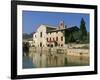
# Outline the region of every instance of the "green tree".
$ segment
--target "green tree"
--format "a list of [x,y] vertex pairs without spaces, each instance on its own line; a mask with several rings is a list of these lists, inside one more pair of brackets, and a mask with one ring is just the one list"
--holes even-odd
[[72,33],[70,33],[69,40],[67,41],[71,42],[75,42],[75,40]]
[[80,37],[79,32],[80,31],[75,31],[73,34],[73,36],[75,40],[79,40],[79,35]]
[[83,38],[87,36],[87,32],[85,22],[83,18],[82,17],[80,24],[80,40],[84,40],[86,38]]

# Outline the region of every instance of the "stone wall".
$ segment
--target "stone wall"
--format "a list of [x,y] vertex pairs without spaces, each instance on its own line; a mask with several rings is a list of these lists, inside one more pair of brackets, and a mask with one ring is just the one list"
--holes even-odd
[[42,47],[35,48],[37,47],[31,47],[30,50],[31,51],[39,53],[43,52],[42,53],[50,54],[48,53],[53,54],[58,53],[59,54],[63,54],[75,56],[82,56],[89,57],[89,49],[72,49],[61,47],[57,47],[49,48],[51,47],[46,47],[40,48]]

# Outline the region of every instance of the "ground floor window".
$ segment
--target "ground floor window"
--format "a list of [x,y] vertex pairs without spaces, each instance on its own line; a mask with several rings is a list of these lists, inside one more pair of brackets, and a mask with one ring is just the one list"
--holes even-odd
[[48,43],[47,47],[51,46],[49,45]]
[[53,44],[51,44],[51,47],[53,47]]
[[61,47],[63,47],[63,44],[61,44]]

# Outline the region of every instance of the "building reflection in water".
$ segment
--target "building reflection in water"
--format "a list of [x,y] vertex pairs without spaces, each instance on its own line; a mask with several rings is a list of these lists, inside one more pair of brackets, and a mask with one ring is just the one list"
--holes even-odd
[[[44,52],[40,53],[42,52],[38,53],[30,52],[29,55],[29,57],[32,61],[32,65],[36,67],[37,68],[53,67],[57,67],[72,66],[88,66],[89,64],[89,57],[77,56],[68,56],[67,54],[63,53],[52,53],[54,52],[48,53],[44,53],[46,52],[42,53]],[[24,61],[23,59],[23,63],[26,63]],[[31,64],[26,64],[29,65]],[[24,57],[26,57],[25,55]]]

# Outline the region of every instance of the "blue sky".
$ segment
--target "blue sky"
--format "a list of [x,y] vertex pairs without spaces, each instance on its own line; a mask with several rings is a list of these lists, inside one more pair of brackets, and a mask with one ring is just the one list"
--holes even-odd
[[85,21],[86,25],[87,32],[88,31],[89,33],[90,22],[89,24],[90,20],[90,15],[89,14],[77,13],[69,13],[55,12],[47,12],[33,11],[23,11],[22,14],[22,19],[23,33],[28,33],[35,32],[38,26],[39,28],[39,25],[44,24],[55,26],[58,26],[60,21],[64,21],[65,25],[67,25],[69,27],[70,26],[74,26],[74,25],[78,27],[80,27],[80,22],[82,17]]

